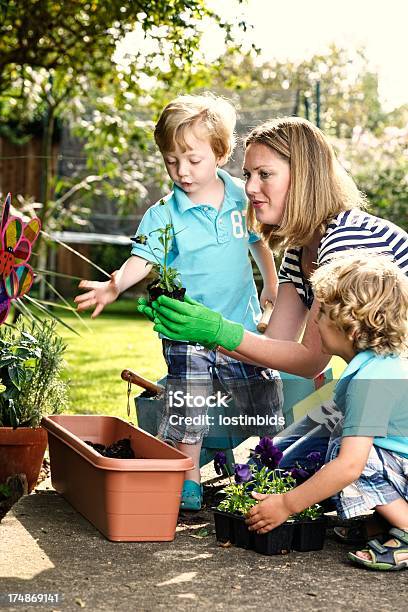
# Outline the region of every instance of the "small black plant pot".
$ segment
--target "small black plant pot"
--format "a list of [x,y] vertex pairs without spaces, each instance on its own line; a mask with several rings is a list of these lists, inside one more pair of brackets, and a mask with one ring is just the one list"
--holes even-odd
[[238,547],[246,549],[254,549],[254,533],[249,530],[245,522],[245,517],[238,515],[231,515],[232,517],[233,529],[234,533],[233,538],[233,543]]
[[254,548],[256,552],[266,555],[275,555],[288,553],[292,548],[292,544],[294,532],[294,522],[286,522],[265,534],[259,534],[255,533],[254,538]]
[[308,519],[299,521],[295,523],[293,542],[293,549],[297,551],[302,552],[322,550],[324,545],[326,534],[327,521],[325,517],[321,517],[316,519]]
[[154,301],[158,299],[161,295],[165,295],[171,298],[175,299],[179,301],[184,301],[184,296],[186,292],[186,288],[177,288],[170,292],[157,285],[157,281],[154,281],[148,285],[147,289],[149,297],[149,302],[150,304]]
[[214,509],[214,519],[215,523],[216,537],[217,541],[224,543],[229,541],[231,544],[235,544],[233,521],[233,515],[216,509]]

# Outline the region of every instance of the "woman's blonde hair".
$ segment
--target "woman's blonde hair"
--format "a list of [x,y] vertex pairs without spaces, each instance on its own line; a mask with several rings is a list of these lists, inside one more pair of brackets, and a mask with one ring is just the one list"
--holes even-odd
[[154,133],[155,140],[162,153],[169,153],[175,150],[176,145],[180,146],[184,153],[187,149],[186,137],[190,131],[199,130],[197,137],[204,129],[208,136],[211,147],[216,157],[224,158],[223,163],[229,158],[235,145],[235,138],[234,131],[236,123],[236,112],[231,103],[224,98],[215,96],[209,92],[202,95],[183,95],[176,98],[165,107],[156,125]]
[[346,336],[353,341],[353,347],[357,352],[370,349],[381,355],[404,353],[408,346],[408,278],[392,259],[387,255],[377,254],[360,249],[343,252],[314,272],[311,279],[315,298],[325,305],[325,311],[337,327],[345,332]]
[[306,245],[311,242],[317,229],[322,236],[329,221],[341,212],[355,207],[364,208],[364,198],[357,188],[353,180],[341,166],[336,157],[333,148],[321,130],[305,119],[297,117],[285,117],[264,123],[251,131],[245,141],[245,149],[253,144],[263,144],[290,163],[290,185],[288,190],[285,209],[281,223],[277,226],[257,223],[253,207],[249,203],[248,222],[250,228],[260,233],[272,249],[279,250],[289,247]]

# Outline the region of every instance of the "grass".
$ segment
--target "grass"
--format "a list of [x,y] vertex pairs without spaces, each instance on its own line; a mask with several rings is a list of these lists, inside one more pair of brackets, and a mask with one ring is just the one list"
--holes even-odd
[[[65,356],[66,364],[65,379],[69,382],[70,404],[70,412],[85,414],[107,414],[127,418],[127,383],[120,378],[122,369],[132,369],[141,375],[154,381],[166,373],[166,366],[161,351],[161,343],[152,329],[152,324],[136,312],[134,301],[121,301],[107,308],[103,313],[93,320],[86,314],[83,318],[89,330],[75,317],[69,314],[61,317],[81,335],[77,336],[60,325],[59,332],[68,346]],[[132,397],[141,392],[141,388],[132,385]],[[131,398],[131,409],[134,416],[134,404]]]

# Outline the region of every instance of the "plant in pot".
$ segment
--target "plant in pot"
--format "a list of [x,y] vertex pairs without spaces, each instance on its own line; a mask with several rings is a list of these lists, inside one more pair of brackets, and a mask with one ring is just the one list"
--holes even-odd
[[282,493],[293,488],[295,481],[288,473],[254,463],[250,464],[236,464],[234,471],[234,481],[225,487],[225,496],[214,511],[217,539],[221,541],[228,541],[240,547],[253,549],[263,554],[281,554],[290,550],[293,535],[294,523],[292,519],[267,534],[260,535],[249,531],[245,522],[245,517],[249,510],[258,503],[251,495],[252,491],[264,494]]
[[67,387],[61,376],[63,364],[63,356],[66,346],[55,330],[56,322],[48,320],[28,323],[20,316],[15,327],[0,326],[0,376],[3,390],[0,394],[0,483],[4,483],[11,476],[17,474],[26,474],[28,485],[28,492],[32,491],[38,479],[47,443],[47,432],[39,425],[43,415],[60,413],[67,405]]
[[[186,289],[182,285],[179,273],[176,269],[168,265],[170,251],[173,239],[176,235],[169,215],[169,221],[164,227],[155,229],[147,236],[142,234],[131,239],[136,243],[147,245],[156,263],[153,264],[153,270],[157,277],[147,286],[150,304],[154,301],[161,295],[165,295],[183,302]],[[149,245],[149,236],[158,233],[158,240],[161,246],[153,248]],[[166,202],[161,199],[160,206],[166,206]]]
[[261,439],[255,450],[251,464],[235,464],[235,482],[231,482],[224,488],[225,497],[219,504],[214,512],[217,539],[224,542],[229,541],[238,546],[252,549],[262,554],[281,554],[293,549],[301,551],[322,549],[325,535],[325,520],[321,517],[322,509],[316,505],[307,509],[297,516],[291,517],[284,523],[266,534],[257,534],[248,530],[244,518],[250,509],[258,503],[251,495],[252,491],[265,494],[282,494],[294,488],[298,483],[290,472],[279,469],[279,463],[282,457],[281,451],[274,446],[270,438],[266,437]]

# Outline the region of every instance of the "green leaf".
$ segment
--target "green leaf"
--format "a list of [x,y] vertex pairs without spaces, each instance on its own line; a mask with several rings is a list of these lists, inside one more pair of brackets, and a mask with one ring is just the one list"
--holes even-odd
[[16,365],[9,367],[8,370],[11,381],[15,387],[19,390],[21,390],[21,386],[25,381],[26,380],[25,371],[24,367],[19,366],[21,365],[16,364]]
[[199,539],[207,537],[211,534],[210,530],[206,528],[201,528],[192,534],[190,534],[191,537]]
[[16,361],[16,357],[15,356],[3,357],[0,356],[0,368],[6,367],[7,366],[15,362]]
[[10,488],[8,485],[4,484],[0,484],[0,495],[6,498],[10,497],[12,493]]

